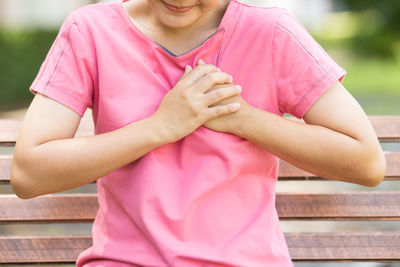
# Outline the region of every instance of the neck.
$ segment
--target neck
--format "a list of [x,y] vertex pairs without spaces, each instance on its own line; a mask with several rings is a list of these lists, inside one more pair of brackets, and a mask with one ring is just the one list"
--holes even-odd
[[218,28],[229,4],[230,0],[221,0],[221,5],[217,8],[213,9],[206,13],[193,23],[185,27],[175,28],[169,27],[160,22],[146,2],[146,11],[147,15],[151,24],[149,25],[154,25],[152,29],[148,30],[158,31],[163,33],[171,38],[186,38],[195,34],[204,34],[208,35],[214,33]]

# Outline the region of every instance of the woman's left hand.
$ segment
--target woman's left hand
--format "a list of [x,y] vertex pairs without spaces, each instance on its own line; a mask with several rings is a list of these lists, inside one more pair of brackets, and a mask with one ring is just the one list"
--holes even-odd
[[222,104],[231,103],[235,102],[240,104],[240,107],[238,111],[212,119],[206,122],[203,126],[215,131],[231,133],[239,136],[239,132],[241,125],[243,125],[245,119],[245,115],[252,107],[242,98],[240,94],[237,95],[227,98],[221,101],[214,105]]

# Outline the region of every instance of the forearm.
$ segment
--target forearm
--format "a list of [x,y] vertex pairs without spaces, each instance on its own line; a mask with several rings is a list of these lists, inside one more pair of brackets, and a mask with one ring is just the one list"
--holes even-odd
[[27,151],[24,151],[24,156],[18,155],[18,160],[13,162],[12,175],[13,187],[17,194],[24,198],[28,198],[49,193],[63,191],[90,183],[123,166],[141,157],[157,147],[166,143],[158,130],[155,129],[152,117],[136,122],[114,131],[94,136],[50,141],[31,148]]
[[321,126],[307,124],[298,122],[272,114],[256,108],[250,108],[247,112],[242,115],[241,123],[242,127],[238,128],[236,134],[262,147],[286,161],[321,177],[369,186],[375,185],[377,176],[383,175],[375,171],[375,166],[383,163],[380,157],[376,158],[370,155],[376,155],[375,151],[368,151],[372,146],[367,146],[355,138]]

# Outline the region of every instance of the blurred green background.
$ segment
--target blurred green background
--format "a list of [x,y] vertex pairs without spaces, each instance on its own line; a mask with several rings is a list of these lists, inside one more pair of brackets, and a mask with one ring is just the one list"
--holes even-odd
[[[369,0],[360,1],[356,0],[338,0],[330,2],[330,12],[325,14],[321,19],[318,27],[310,30],[315,38],[341,66],[347,70],[348,74],[344,81],[344,85],[358,100],[369,115],[376,115],[385,114],[389,115],[400,114],[400,1],[396,0],[375,1]],[[51,28],[45,27],[5,27],[0,24],[0,112],[14,109],[27,107],[34,96],[27,90],[38,72],[39,68],[56,36],[60,25]],[[253,0],[254,4],[273,5],[274,1]],[[306,9],[309,2],[296,0],[304,3]],[[325,0],[317,0],[322,4]]]
[[32,29],[28,30],[0,30],[0,57],[1,61],[0,72],[0,111],[24,107],[28,105],[33,96],[28,90],[39,69],[40,66],[57,34],[57,30]]
[[400,1],[396,0],[375,1],[369,0],[338,0],[333,2],[338,12],[328,14],[319,31],[314,36],[320,43],[332,56],[335,60],[347,70],[348,74],[344,82],[345,87],[355,96],[369,115],[400,115]]

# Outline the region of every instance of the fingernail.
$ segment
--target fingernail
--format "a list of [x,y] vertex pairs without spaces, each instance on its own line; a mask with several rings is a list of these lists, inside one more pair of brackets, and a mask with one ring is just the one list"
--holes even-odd
[[198,64],[205,64],[205,62],[201,59],[199,59]]
[[240,85],[236,85],[236,87],[239,93],[243,92],[242,91],[242,87]]
[[191,70],[192,69],[190,65],[186,65],[185,70],[185,72],[187,72]]
[[232,103],[231,106],[234,110],[236,110],[240,108],[240,104],[238,103]]

